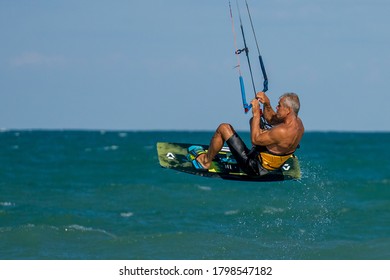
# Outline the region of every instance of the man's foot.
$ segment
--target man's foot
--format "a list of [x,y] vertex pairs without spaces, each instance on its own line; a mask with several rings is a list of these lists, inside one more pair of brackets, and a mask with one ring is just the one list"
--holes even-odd
[[195,145],[188,148],[189,155],[188,153],[187,157],[192,163],[195,168],[199,170],[208,170],[211,164],[209,163],[208,165],[205,161],[205,159],[207,159],[206,155],[206,151],[204,150],[202,146],[197,146]]
[[211,164],[211,162],[207,162],[207,153],[203,153],[203,154],[198,155],[196,159],[195,159],[198,163],[198,164],[202,166],[203,168],[208,170],[210,168]]

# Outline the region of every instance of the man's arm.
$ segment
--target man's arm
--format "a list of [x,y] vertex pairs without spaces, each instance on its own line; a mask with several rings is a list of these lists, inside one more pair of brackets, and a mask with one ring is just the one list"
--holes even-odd
[[251,141],[253,145],[261,146],[265,146],[269,145],[274,144],[276,143],[275,139],[275,128],[270,130],[264,130],[260,128],[260,118],[261,116],[259,103],[257,99],[253,99],[251,103],[252,105],[252,109],[253,117],[251,123]]
[[264,117],[269,124],[273,125],[278,123],[276,112],[273,110],[269,99],[264,92],[259,92],[258,94],[257,92],[256,98],[264,105],[264,109],[263,111]]

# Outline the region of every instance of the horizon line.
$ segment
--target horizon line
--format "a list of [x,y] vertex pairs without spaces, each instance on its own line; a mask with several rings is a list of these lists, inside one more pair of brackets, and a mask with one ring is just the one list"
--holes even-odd
[[[186,132],[190,133],[207,132],[214,132],[216,129],[135,129],[127,128],[125,129],[115,128],[58,128],[0,128],[0,133],[11,131],[31,131],[29,132],[36,131],[68,131],[103,132],[129,132],[133,133],[140,132]],[[390,133],[390,130],[339,130],[337,129],[333,130],[325,129],[327,130],[315,129],[305,130],[305,133]],[[247,130],[237,129],[237,132],[250,133],[249,129]]]

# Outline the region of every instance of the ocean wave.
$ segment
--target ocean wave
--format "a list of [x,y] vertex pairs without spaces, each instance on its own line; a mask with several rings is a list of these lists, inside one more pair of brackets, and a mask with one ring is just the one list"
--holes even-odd
[[91,227],[87,227],[80,225],[75,224],[73,225],[68,226],[63,229],[67,232],[75,231],[86,232],[94,232],[101,233],[108,236],[113,238],[117,238],[117,236],[102,229],[96,229]]
[[114,151],[119,149],[119,146],[115,145],[109,145],[111,146],[106,146],[98,148],[95,148],[87,147],[83,150],[86,152],[101,151],[101,150],[108,151]]
[[239,213],[239,210],[227,210],[229,211],[225,211],[224,214],[225,215],[230,216],[231,215],[235,215]]
[[113,151],[119,149],[119,146],[115,145],[110,145],[112,146],[105,146],[103,149],[106,151]]
[[37,230],[48,228],[57,231],[59,230],[59,228],[55,226],[43,225],[37,225],[29,223],[23,225],[13,226],[1,227],[0,229],[0,233],[11,232],[15,231],[24,232],[28,232],[31,230],[32,230],[39,229]]
[[275,207],[267,206],[265,206],[263,212],[265,214],[272,214],[281,213],[285,211],[284,209]]
[[197,188],[204,191],[210,191],[213,189],[211,187],[207,186],[197,185]]
[[124,212],[120,213],[120,216],[126,218],[127,218],[131,217],[135,214],[131,212]]
[[15,203],[9,202],[0,202],[0,206],[6,207],[10,207],[15,206]]
[[101,229],[74,224],[72,225],[60,227],[51,225],[39,225],[29,223],[27,224],[21,225],[14,227],[1,227],[0,229],[0,233],[3,232],[7,232],[17,230],[25,231],[28,230],[39,230],[50,229],[55,231],[76,232],[89,232],[100,233],[108,236],[112,238],[116,238],[117,236],[105,230]]

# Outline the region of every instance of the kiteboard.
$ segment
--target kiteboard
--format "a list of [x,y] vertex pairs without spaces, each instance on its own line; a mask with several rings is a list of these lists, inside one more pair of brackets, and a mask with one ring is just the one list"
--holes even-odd
[[300,168],[298,158],[294,155],[287,160],[281,168],[261,176],[251,176],[242,171],[230,151],[229,147],[225,147],[215,156],[209,169],[197,169],[193,164],[193,160],[194,158],[190,151],[193,147],[202,147],[205,151],[209,150],[207,145],[175,143],[157,142],[157,150],[159,162],[161,167],[200,176],[208,177],[221,178],[227,180],[254,181],[264,182],[271,181],[298,180],[301,176]]

